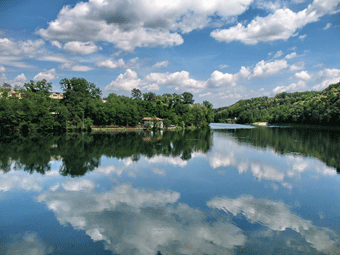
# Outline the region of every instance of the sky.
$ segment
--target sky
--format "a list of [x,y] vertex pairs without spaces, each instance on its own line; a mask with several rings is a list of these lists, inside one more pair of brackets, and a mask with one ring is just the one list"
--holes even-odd
[[195,103],[201,103],[206,100],[212,103],[214,108],[231,105],[239,100],[262,96],[270,97],[282,92],[291,92],[311,90],[320,91],[329,85],[340,81],[340,0],[275,0],[271,1],[257,0],[95,0],[84,1],[63,0],[0,0],[0,85],[5,82],[15,86],[22,86],[26,82],[45,79],[52,83],[53,91],[61,92],[60,79],[76,77],[84,78],[101,89],[104,97],[112,93],[120,95],[131,96],[131,90],[138,87],[143,93],[152,92],[157,94],[190,92],[194,95]]

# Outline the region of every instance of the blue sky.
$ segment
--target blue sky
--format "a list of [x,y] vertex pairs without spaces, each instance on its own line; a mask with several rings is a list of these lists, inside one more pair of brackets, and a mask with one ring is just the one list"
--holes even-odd
[[77,1],[69,0],[47,1],[40,0],[11,1],[0,1],[0,84],[6,82],[14,86],[21,86],[30,80],[46,79],[53,84],[53,91],[61,91],[59,81],[64,78],[81,77],[101,88],[104,96],[113,93],[130,96],[132,88],[140,88],[143,93],[151,91],[157,94],[190,92],[194,94],[195,102],[210,101],[216,107],[229,105],[241,99],[263,96],[271,96],[284,91],[291,92],[311,90],[320,90],[340,80],[340,53],[339,49],[340,29],[340,0],[295,0],[291,1],[237,0],[104,0]]

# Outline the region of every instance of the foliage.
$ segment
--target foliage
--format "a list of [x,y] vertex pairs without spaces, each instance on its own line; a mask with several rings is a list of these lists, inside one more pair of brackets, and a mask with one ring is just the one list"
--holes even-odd
[[[45,80],[39,81],[32,81],[25,83],[24,88],[20,92],[23,98],[11,97],[7,97],[10,85],[5,84],[0,89],[2,96],[0,99],[0,132],[5,133],[10,133],[21,132],[25,133],[38,132],[64,132],[68,130],[89,130],[92,125],[101,126],[109,125],[130,127],[134,127],[142,122],[143,117],[150,117],[155,116],[165,120],[164,126],[177,125],[204,127],[214,120],[214,113],[212,109],[212,104],[206,101],[202,104],[198,104],[192,105],[194,101],[192,93],[185,92],[181,95],[175,93],[171,94],[157,95],[152,92],[142,94],[140,90],[135,88],[131,92],[132,98],[117,95],[113,93],[109,94],[104,102],[101,98],[102,92],[95,85],[82,78],[65,79],[60,80],[61,89],[63,90],[63,100],[50,99],[49,94],[53,86]],[[156,127],[160,124],[156,121]]]
[[241,100],[231,106],[215,110],[215,122],[221,122],[221,120],[232,119],[237,118],[236,122],[239,123],[267,122],[272,123],[295,123],[302,124],[325,125],[334,125],[336,126],[340,124],[340,113],[339,109],[340,105],[340,83],[331,85],[322,91],[318,92],[309,91],[305,92],[288,93],[284,92],[279,94],[272,98],[264,97],[254,98],[247,100]]

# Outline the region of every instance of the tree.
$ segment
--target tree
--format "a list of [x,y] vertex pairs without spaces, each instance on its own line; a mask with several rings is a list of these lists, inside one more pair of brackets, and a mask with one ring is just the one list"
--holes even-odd
[[132,88],[131,94],[133,99],[136,100],[142,100],[142,94],[141,90],[140,90],[136,88],[134,88],[133,90]]
[[41,81],[37,81],[36,84],[32,79],[29,83],[25,83],[24,86],[25,89],[30,92],[37,93],[41,93],[48,96],[52,89],[52,84],[47,82],[46,78]]
[[7,89],[11,89],[11,85],[5,82],[4,82],[2,86],[2,88]]
[[188,92],[183,92],[185,93],[182,93],[183,104],[188,104],[192,105],[194,102],[193,96],[192,94]]
[[207,107],[208,109],[212,109],[213,105],[208,101],[203,101],[203,105]]
[[155,93],[151,92],[147,93],[144,93],[143,95],[143,99],[147,101],[151,101],[155,102],[157,98]]
[[[83,78],[75,78],[70,79],[63,79],[59,82],[64,92],[64,96],[60,103],[64,104],[67,107],[72,117],[71,121],[72,121],[74,125],[79,127],[86,128],[84,123],[86,118],[91,117],[90,110],[91,100],[101,100],[100,97],[102,93],[100,89],[95,86],[96,85],[87,81]],[[88,124],[91,123],[87,121]]]

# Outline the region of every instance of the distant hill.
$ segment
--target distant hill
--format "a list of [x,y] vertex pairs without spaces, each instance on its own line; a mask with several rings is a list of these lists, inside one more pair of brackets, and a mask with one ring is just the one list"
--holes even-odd
[[311,124],[316,125],[340,125],[340,81],[339,83],[330,85],[330,86],[323,90],[318,92],[314,91],[299,92],[291,93],[284,92],[272,97],[260,97],[247,100],[241,100],[231,106],[219,108],[215,110],[214,122],[226,122],[227,119],[235,119],[236,123],[249,123],[258,122],[281,123]]

